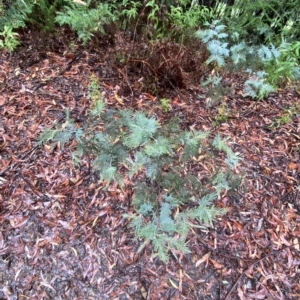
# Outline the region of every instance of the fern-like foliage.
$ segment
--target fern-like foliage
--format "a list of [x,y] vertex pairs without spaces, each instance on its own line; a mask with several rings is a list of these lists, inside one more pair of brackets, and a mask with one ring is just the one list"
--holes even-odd
[[199,221],[200,223],[205,224],[211,226],[213,226],[213,220],[218,216],[223,214],[227,211],[226,210],[217,208],[212,205],[212,201],[218,196],[218,193],[212,193],[202,197],[198,202],[198,204],[197,208],[188,210],[184,212],[185,216],[185,218],[195,219]]
[[[208,64],[215,63],[217,67],[224,67],[229,60],[235,65],[233,68],[241,69],[250,66],[255,68],[250,77],[245,83],[244,88],[244,97],[249,96],[253,98],[263,99],[272,92],[276,91],[276,86],[289,82],[300,77],[299,58],[299,50],[296,56],[294,48],[300,49],[300,44],[297,42],[293,43],[287,43],[283,41],[278,47],[271,43],[267,45],[254,45],[241,40],[237,45],[236,43],[239,33],[233,31],[230,35],[224,30],[231,30],[220,22],[220,20],[216,20],[211,23],[206,23],[207,28],[196,31],[196,36],[202,40],[207,46],[210,56],[206,62]],[[212,84],[216,87],[221,82],[217,80],[218,77],[212,77],[201,85],[205,85]],[[271,7],[270,2],[263,8]]]
[[231,148],[227,145],[226,140],[222,139],[220,135],[218,134],[217,134],[212,143],[212,144],[217,150],[222,151],[226,153],[227,157],[225,160],[225,161],[228,165],[231,168],[235,168],[237,165],[239,161],[239,157],[231,150]]
[[170,154],[173,152],[172,147],[168,139],[161,136],[158,137],[153,141],[149,143],[145,146],[145,153],[150,157],[159,157],[165,154]]
[[205,30],[200,30],[196,32],[196,37],[200,38],[203,43],[207,44],[207,48],[211,54],[206,63],[209,64],[215,61],[219,67],[224,66],[225,62],[225,58],[229,57],[230,52],[228,48],[228,43],[223,40],[228,37],[227,33],[223,32],[226,26],[222,24],[219,24],[221,20],[214,20],[211,24],[205,23],[209,28]]
[[181,135],[180,140],[183,146],[182,159],[183,161],[187,161],[198,154],[201,148],[201,141],[207,138],[209,134],[209,132],[203,132],[192,131],[188,132],[185,132],[185,133]]
[[97,8],[92,8],[87,5],[77,4],[74,0],[74,3],[70,2],[68,6],[65,6],[65,11],[57,13],[55,20],[60,25],[69,25],[77,32],[79,39],[86,43],[91,39],[96,32],[101,32],[104,36],[106,33],[103,25],[109,24],[112,22],[116,21],[116,17],[112,10],[113,8],[112,3],[98,3]]
[[147,118],[145,114],[143,113],[138,113],[134,115],[133,115],[129,118],[125,115],[124,122],[127,127],[128,125],[129,132],[125,135],[123,137],[124,144],[130,148],[135,148],[147,142],[154,134],[159,126],[157,121],[153,118]]
[[48,141],[52,140],[52,148],[53,148],[57,145],[64,147],[65,144],[71,140],[74,135],[76,136],[79,141],[83,133],[81,129],[77,130],[77,129],[74,123],[74,120],[69,117],[69,112],[67,109],[66,114],[66,122],[61,125],[60,125],[55,129],[48,129],[39,135],[39,143],[41,144]]
[[246,60],[246,56],[249,51],[249,49],[245,42],[244,41],[238,44],[233,45],[230,49],[231,54],[231,58],[234,64],[239,64],[237,63],[245,62]]
[[272,92],[276,91],[275,87],[268,83],[267,83],[265,78],[264,78],[267,74],[264,72],[258,72],[254,74],[254,76],[245,82],[244,87],[244,97],[249,96],[253,98],[257,98],[261,100]]
[[200,30],[196,32],[196,36],[200,38],[204,43],[207,43],[212,40],[219,39],[227,38],[228,36],[228,34],[223,32],[226,27],[224,24],[220,24],[221,21],[219,20],[215,20],[211,23],[205,22],[207,23],[203,24],[209,27],[208,29],[203,31],[201,30]]
[[0,15],[0,31],[4,30],[4,27],[7,26],[12,27],[10,28],[16,29],[21,27],[25,27],[26,23],[26,20],[28,16],[32,11],[34,5],[33,2],[29,1],[23,1],[19,0],[17,1],[8,1],[7,0],[8,4],[6,9],[3,5],[3,10],[1,14]]
[[260,59],[264,62],[268,62],[272,60],[277,59],[280,57],[280,52],[277,48],[276,50],[275,46],[272,44],[268,47],[264,45],[263,45],[259,48],[257,52]]
[[[132,201],[134,213],[123,215],[130,219],[130,226],[134,231],[136,237],[144,240],[140,250],[151,242],[155,253],[162,261],[167,262],[169,251],[176,250],[186,253],[190,252],[185,240],[192,226],[196,226],[195,222],[212,226],[214,219],[226,211],[213,206],[214,199],[222,196],[222,192],[231,188],[231,182],[228,178],[234,177],[230,170],[237,166],[238,158],[225,141],[218,135],[212,140],[208,132],[194,130],[182,132],[178,126],[179,122],[172,120],[166,124],[160,125],[155,118],[148,116],[143,112],[107,110],[103,106],[103,102],[96,97],[92,109],[95,113],[90,114],[88,119],[82,128],[78,128],[67,112],[66,122],[46,131],[39,136],[40,144],[51,141],[53,146],[58,144],[62,147],[66,146],[69,141],[73,140],[72,145],[77,144],[76,149],[72,149],[72,157],[75,165],[79,165],[83,156],[87,154],[93,158],[93,168],[100,173],[101,179],[107,186],[113,181],[123,187],[126,178],[131,180],[134,193]],[[195,163],[199,155],[206,155],[210,164],[216,164],[216,172],[201,178],[189,168],[190,164]],[[229,162],[227,172],[224,164],[217,164],[213,157],[220,152],[224,152]],[[101,126],[94,126],[98,122]],[[101,127],[99,131],[94,130]]]

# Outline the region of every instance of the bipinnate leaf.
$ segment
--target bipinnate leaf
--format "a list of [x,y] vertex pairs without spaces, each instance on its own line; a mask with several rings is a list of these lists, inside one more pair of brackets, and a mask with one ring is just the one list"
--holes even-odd
[[131,121],[128,125],[129,129],[129,133],[128,134],[124,136],[124,144],[130,148],[135,148],[143,144],[149,140],[155,133],[159,126],[158,127],[158,122],[153,118],[147,118],[145,114],[143,113],[138,113],[132,117]]
[[[212,226],[216,217],[222,215],[225,211],[214,206],[213,201],[221,195],[223,191],[231,188],[232,179],[229,171],[223,172],[224,164],[218,165],[219,160],[215,159],[216,165],[214,174],[201,177],[189,167],[202,156],[213,162],[217,151],[213,151],[211,147],[226,153],[227,157],[225,161],[230,168],[234,168],[238,161],[238,157],[219,134],[211,141],[207,132],[193,130],[182,132],[175,119],[164,127],[159,125],[158,121],[142,112],[135,112],[131,110],[104,110],[104,106],[99,102],[83,127],[79,128],[67,113],[66,122],[42,133],[39,137],[40,142],[50,141],[54,144],[60,143],[62,146],[72,140],[76,147],[72,152],[73,164],[78,166],[86,153],[93,159],[92,163],[94,170],[99,171],[101,180],[106,183],[106,188],[112,181],[123,188],[125,182],[131,182],[129,187],[133,192],[132,200],[133,212],[122,215],[130,220],[129,226],[133,231],[136,238],[143,240],[140,251],[151,243],[155,254],[165,263],[169,258],[169,251],[186,253],[190,252],[186,239],[191,228],[205,224]],[[224,28],[216,22],[217,30]],[[93,82],[94,89],[98,89],[97,82]],[[101,122],[99,127],[97,121]]]
[[171,154],[172,152],[172,148],[170,143],[167,138],[166,138],[159,136],[158,138],[153,141],[149,143],[145,146],[145,152],[148,156],[153,157],[158,157],[165,154]]

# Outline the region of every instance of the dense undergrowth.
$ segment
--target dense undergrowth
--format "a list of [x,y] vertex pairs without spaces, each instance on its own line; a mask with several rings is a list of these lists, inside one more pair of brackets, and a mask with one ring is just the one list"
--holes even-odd
[[[132,47],[116,51],[116,63],[124,68],[139,70],[144,79],[144,89],[158,95],[168,88],[175,89],[188,87],[190,82],[199,83],[205,79],[203,86],[208,90],[218,91],[216,97],[222,98],[222,75],[224,71],[243,72],[245,79],[242,96],[262,100],[280,87],[293,84],[297,88],[297,81],[300,77],[299,7],[296,0],[289,0],[283,4],[280,0],[257,1],[222,1],[198,1],[180,0],[118,1],[114,0],[102,2],[73,0],[38,1],[28,0],[4,1],[0,2],[0,47],[8,51],[14,51],[19,45],[19,29],[34,26],[54,35],[60,30],[60,26],[67,26],[76,32],[78,38],[77,43],[88,44],[90,40],[103,41],[108,40],[113,43],[116,32],[122,31],[130,36]],[[76,149],[70,149],[74,164],[80,164],[83,155],[92,155],[94,168],[100,172],[102,179],[108,186],[112,180],[122,187],[126,184],[126,177],[136,182],[132,187],[134,191],[133,202],[135,213],[126,215],[137,237],[145,239],[145,243],[151,242],[162,261],[168,261],[168,251],[178,250],[185,253],[189,251],[185,239],[190,229],[203,223],[211,225],[215,217],[225,212],[212,205],[212,201],[221,196],[223,192],[234,187],[236,183],[232,179],[238,158],[220,137],[210,138],[208,132],[184,131],[178,125],[181,120],[174,120],[167,124],[161,124],[153,117],[142,112],[106,110],[99,91],[100,87],[94,77],[88,90],[93,106],[87,122],[80,129],[69,116],[66,122],[55,129],[47,130],[39,136],[41,142],[52,140],[55,146],[70,145],[68,141],[75,140]],[[215,166],[215,173],[210,177],[200,178],[195,174],[190,174],[188,166],[204,158]],[[98,132],[93,131],[94,127],[99,127]]]

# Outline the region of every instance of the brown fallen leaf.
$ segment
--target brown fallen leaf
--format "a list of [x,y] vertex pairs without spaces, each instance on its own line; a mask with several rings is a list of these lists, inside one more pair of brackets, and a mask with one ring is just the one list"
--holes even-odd
[[291,162],[288,166],[290,168],[288,169],[294,170],[299,168],[300,167],[299,164]]
[[196,262],[195,266],[198,267],[199,267],[200,264],[204,262],[207,262],[209,258],[211,253],[209,252],[206,254],[200,259]]
[[216,269],[220,269],[224,267],[225,266],[212,259],[209,259],[210,261]]
[[4,105],[6,102],[6,97],[4,95],[0,95],[0,106]]

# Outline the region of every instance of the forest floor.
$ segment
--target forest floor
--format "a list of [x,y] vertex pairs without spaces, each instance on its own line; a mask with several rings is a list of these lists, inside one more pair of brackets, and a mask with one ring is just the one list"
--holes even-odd
[[[115,47],[123,47],[124,40],[113,45],[91,46],[68,53],[71,49],[64,41],[63,35],[55,39],[45,38],[30,32],[23,36],[22,45],[12,54],[0,52],[0,299],[123,299],[223,299],[300,299],[300,101],[300,96],[295,88],[280,89],[261,102],[242,96],[243,78],[241,74],[223,73],[223,82],[227,87],[217,102],[204,88],[192,83],[184,88],[167,89],[160,97],[143,90],[141,76],[132,72],[125,75],[125,70],[114,66],[111,58]],[[216,205],[228,208],[228,212],[215,220],[214,228],[196,229],[188,235],[188,244],[192,252],[186,255],[170,256],[169,264],[163,264],[157,257],[153,257],[150,244],[140,253],[136,252],[142,242],[135,239],[123,215],[130,206],[130,193],[112,184],[107,191],[87,162],[78,168],[74,168],[68,147],[51,149],[48,145],[38,145],[37,138],[42,131],[64,121],[66,107],[79,126],[84,121],[92,103],[88,98],[88,89],[92,75],[97,76],[107,107],[141,109],[152,113],[162,122],[172,116],[180,116],[183,126],[208,130],[228,138],[229,145],[242,158],[235,172],[243,177],[241,187],[219,198]],[[170,99],[170,111],[164,111],[159,98]]]

